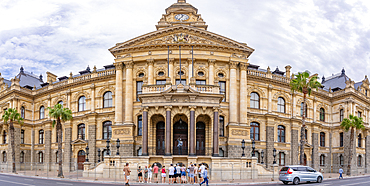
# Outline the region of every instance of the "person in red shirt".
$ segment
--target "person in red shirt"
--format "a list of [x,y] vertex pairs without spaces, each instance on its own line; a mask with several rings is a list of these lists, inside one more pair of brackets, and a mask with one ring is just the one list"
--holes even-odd
[[154,178],[154,182],[157,183],[158,183],[158,175],[159,175],[158,171],[159,169],[156,163],[155,163],[153,168]]
[[162,173],[162,183],[165,183],[166,175],[166,171],[165,166],[163,166],[161,171]]

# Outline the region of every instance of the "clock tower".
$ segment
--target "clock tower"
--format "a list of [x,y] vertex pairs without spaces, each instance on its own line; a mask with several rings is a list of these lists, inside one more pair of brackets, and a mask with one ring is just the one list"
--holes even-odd
[[200,29],[207,30],[208,25],[205,23],[200,14],[198,14],[198,9],[194,7],[190,4],[185,1],[187,0],[177,0],[177,3],[175,3],[166,9],[166,13],[162,15],[162,17],[156,26],[157,30],[163,29],[168,27],[180,25],[185,25],[195,27]]

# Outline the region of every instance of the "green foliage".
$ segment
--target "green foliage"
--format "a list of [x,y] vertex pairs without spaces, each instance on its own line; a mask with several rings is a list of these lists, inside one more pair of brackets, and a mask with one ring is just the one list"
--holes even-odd
[[363,124],[363,118],[361,117],[354,116],[350,114],[349,117],[350,118],[344,118],[340,125],[341,128],[346,132],[347,132],[352,129],[364,130],[365,128],[365,126]]
[[7,124],[8,121],[11,122],[17,121],[19,124],[23,125],[23,119],[16,109],[8,108],[10,109],[5,110],[5,112],[2,117],[2,119],[4,122],[4,124]]
[[317,89],[322,86],[320,82],[317,81],[318,77],[316,74],[311,76],[309,71],[304,71],[306,72],[300,72],[296,75],[294,75],[295,78],[290,81],[290,85],[291,89],[292,92],[297,91],[305,94],[307,93],[310,97],[312,90],[313,89],[319,90]]
[[58,120],[61,121],[66,122],[64,121],[72,120],[72,111],[68,108],[63,108],[63,105],[59,104],[55,104],[53,108],[48,107],[49,112],[49,116],[55,119],[53,120],[52,124],[53,128]]

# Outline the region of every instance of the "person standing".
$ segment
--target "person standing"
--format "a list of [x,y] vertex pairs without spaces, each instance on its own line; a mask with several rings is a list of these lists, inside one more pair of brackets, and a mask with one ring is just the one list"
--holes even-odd
[[203,162],[200,167],[200,173],[201,177],[200,175],[201,181],[204,181],[204,176],[203,178],[204,172],[204,171],[206,167],[204,164]]
[[165,166],[163,166],[161,171],[162,175],[162,183],[165,183],[166,175],[166,171]]
[[137,170],[138,174],[138,179],[139,183],[143,182],[142,174],[142,170],[140,165]]
[[194,184],[194,172],[195,168],[192,163],[191,166],[190,165],[188,176],[189,174],[190,182],[188,183]]
[[196,164],[194,164],[194,183],[198,183],[198,168]]
[[153,168],[154,178],[154,182],[157,183],[158,183],[159,171],[159,169],[156,163],[155,163]]
[[169,184],[173,183],[172,184],[174,183],[175,176],[174,172],[175,174],[175,167],[174,169],[173,165],[172,163],[168,170],[169,172]]
[[144,182],[147,183],[148,183],[148,170],[147,166],[145,166],[144,171]]
[[343,180],[343,175],[342,177],[343,171],[342,167],[340,167],[339,172],[339,179],[341,179],[342,178]]
[[128,186],[129,186],[130,172],[131,172],[129,167],[129,163],[126,163],[126,165],[123,170],[124,171],[125,185]]
[[204,183],[206,183],[206,186],[208,186],[208,174],[207,167],[205,167],[205,168],[202,175],[204,181],[201,183],[200,182],[200,186]]
[[186,171],[185,173],[186,169],[184,164],[181,169],[181,183],[186,183]]
[[148,179],[149,183],[151,183],[152,177],[152,169],[151,165],[149,165],[148,172]]
[[181,181],[181,168],[179,164],[177,164],[176,169],[176,183],[180,183]]

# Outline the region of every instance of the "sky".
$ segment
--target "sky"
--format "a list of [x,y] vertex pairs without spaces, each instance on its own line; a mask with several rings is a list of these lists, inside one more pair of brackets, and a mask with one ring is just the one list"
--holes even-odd
[[[292,66],[292,72],[308,71],[327,77],[340,72],[344,67],[347,75],[354,81],[362,81],[366,75],[370,75],[370,1],[366,0],[186,0],[198,9],[208,27],[208,31],[222,35],[242,43],[246,43],[256,51],[249,57],[249,62],[265,69],[269,66],[273,71],[277,66],[283,72],[286,65]],[[71,71],[74,75],[85,69],[89,65],[91,69],[95,65],[99,68],[114,62],[113,55],[107,50],[116,44],[156,30],[155,26],[170,5],[176,2],[175,0],[40,0],[0,0],[0,72],[4,78],[9,79],[17,75],[21,66],[27,71],[46,77],[47,70],[59,76],[68,76]]]

